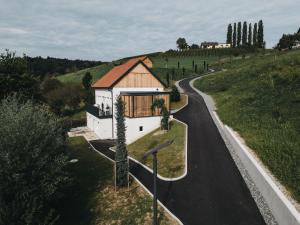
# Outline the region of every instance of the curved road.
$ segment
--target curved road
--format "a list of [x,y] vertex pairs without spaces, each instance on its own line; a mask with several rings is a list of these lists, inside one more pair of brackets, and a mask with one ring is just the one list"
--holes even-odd
[[[190,79],[183,80],[179,84],[189,97],[189,103],[185,108],[174,114],[175,118],[184,122],[188,125],[187,175],[182,179],[175,181],[165,181],[158,179],[158,199],[175,215],[186,225],[260,225],[265,223],[251,195],[230,154],[217,128],[212,119],[204,101],[201,96],[192,89],[189,84]],[[141,166],[130,160],[130,171],[146,188],[152,192],[152,174]],[[113,159],[113,153],[96,142],[90,142],[95,148],[109,157]]]

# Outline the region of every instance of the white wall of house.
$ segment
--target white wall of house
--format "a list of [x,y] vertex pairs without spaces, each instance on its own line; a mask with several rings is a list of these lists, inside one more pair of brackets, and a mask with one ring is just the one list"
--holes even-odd
[[95,132],[100,139],[113,139],[112,122],[113,124],[112,118],[102,118],[100,119],[94,116],[89,113],[86,113],[87,119],[87,127]]
[[[126,127],[126,143],[128,144],[132,143],[138,139],[149,133],[154,130],[160,127],[160,125],[161,117],[157,116],[155,117],[150,117],[130,118],[126,118],[125,123]],[[140,127],[142,127],[142,131],[140,131]]]
[[106,106],[109,106],[111,110],[112,106],[112,92],[110,90],[106,89],[95,89],[95,104],[99,106],[101,109],[102,102],[104,106],[104,108],[105,110]]

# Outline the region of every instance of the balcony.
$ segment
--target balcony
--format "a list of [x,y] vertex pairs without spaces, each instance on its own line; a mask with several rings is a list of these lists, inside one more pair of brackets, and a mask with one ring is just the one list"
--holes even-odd
[[86,113],[87,112],[96,117],[100,119],[103,118],[112,118],[112,112],[110,108],[107,108],[103,110],[93,105],[89,105],[86,109]]

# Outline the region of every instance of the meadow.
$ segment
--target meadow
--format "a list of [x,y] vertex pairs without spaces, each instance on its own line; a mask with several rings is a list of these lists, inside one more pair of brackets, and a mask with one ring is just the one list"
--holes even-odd
[[200,90],[212,95],[217,105],[217,112],[223,122],[239,132],[246,142],[249,147],[253,149],[263,162],[278,179],[288,190],[295,199],[300,203],[300,141],[299,137],[300,131],[300,51],[280,52],[271,52],[266,55],[259,55],[246,58],[225,63],[221,66],[227,70],[197,81],[194,85]]

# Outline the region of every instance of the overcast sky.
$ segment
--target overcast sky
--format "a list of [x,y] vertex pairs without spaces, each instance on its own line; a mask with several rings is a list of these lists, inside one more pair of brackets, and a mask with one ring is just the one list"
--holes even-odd
[[264,22],[267,47],[273,47],[283,33],[295,33],[300,26],[300,0],[185,0],[153,0],[149,1],[133,0],[9,0],[0,0],[0,49],[2,53],[5,48],[13,49],[19,54],[25,53],[31,56],[42,56],[65,57],[73,59],[90,59],[108,61],[128,56],[167,50],[176,47],[176,38],[185,37],[189,44],[194,43],[198,44],[202,41],[214,41],[225,42],[227,24],[239,21],[257,22],[260,18]]

